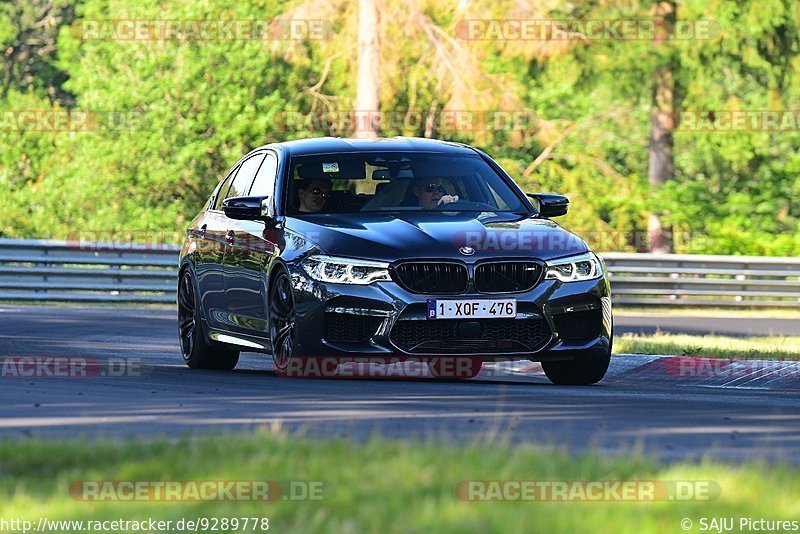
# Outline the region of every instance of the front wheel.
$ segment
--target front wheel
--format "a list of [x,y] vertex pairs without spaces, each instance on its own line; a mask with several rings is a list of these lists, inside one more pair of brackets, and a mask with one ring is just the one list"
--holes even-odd
[[556,385],[590,385],[599,382],[605,375],[610,363],[611,355],[611,346],[603,354],[596,351],[585,351],[572,360],[562,361],[542,361],[541,366],[548,379]]
[[296,320],[295,307],[291,282],[289,275],[282,267],[274,276],[269,295],[269,326],[274,364],[277,374],[286,376],[295,351],[296,337]]
[[188,367],[196,369],[232,370],[237,365],[240,351],[210,344],[206,340],[200,313],[199,299],[193,275],[190,269],[185,269],[180,277],[177,294],[178,308],[179,337],[183,358]]

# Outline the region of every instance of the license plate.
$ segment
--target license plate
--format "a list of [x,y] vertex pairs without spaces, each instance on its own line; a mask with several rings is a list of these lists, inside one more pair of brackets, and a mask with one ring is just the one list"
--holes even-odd
[[428,307],[427,319],[479,318],[516,318],[516,299],[435,299],[428,299],[427,303]]

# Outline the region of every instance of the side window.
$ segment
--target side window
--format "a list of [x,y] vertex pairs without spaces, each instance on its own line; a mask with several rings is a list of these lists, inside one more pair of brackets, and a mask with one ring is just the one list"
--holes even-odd
[[250,196],[271,196],[274,194],[278,160],[274,154],[268,152],[266,159],[263,164],[259,169],[249,193]]
[[265,154],[262,152],[247,158],[242,164],[225,197],[229,198],[233,197],[246,196],[251,187],[252,181],[264,158]]
[[507,202],[505,201],[491,185],[487,184],[489,188],[492,198],[496,207],[501,210],[507,210],[511,209]]
[[211,209],[216,210],[221,210],[222,205],[222,201],[226,196],[227,191],[229,188],[231,182],[236,176],[240,166],[236,166],[228,175],[220,185],[215,193],[213,200],[213,206],[211,206]]

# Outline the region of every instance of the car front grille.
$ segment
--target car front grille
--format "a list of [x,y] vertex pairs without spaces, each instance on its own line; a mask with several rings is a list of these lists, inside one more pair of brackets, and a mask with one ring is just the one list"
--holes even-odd
[[448,262],[435,262],[408,262],[400,264],[392,269],[392,273],[396,282],[407,290],[415,293],[436,294],[457,294],[466,291],[468,283],[467,269],[463,264]]
[[376,332],[383,320],[381,317],[342,313],[326,312],[324,320],[324,336],[327,341],[336,342],[367,342]]
[[474,283],[476,291],[487,293],[502,293],[527,291],[531,289],[538,283],[542,273],[542,267],[537,263],[529,261],[505,261],[501,262],[482,263],[476,266],[474,276]]
[[[390,334],[390,339],[397,347],[406,352],[413,353],[445,354],[462,353],[535,352],[543,348],[551,339],[551,333],[545,319],[485,319],[481,320],[445,319],[443,320],[397,320]],[[471,329],[473,334],[465,337],[458,327],[468,322],[472,327],[477,323],[480,327]]]
[[553,316],[554,325],[559,337],[565,341],[572,342],[585,342],[596,338],[600,335],[602,322],[602,309],[594,309],[575,312],[559,314]]

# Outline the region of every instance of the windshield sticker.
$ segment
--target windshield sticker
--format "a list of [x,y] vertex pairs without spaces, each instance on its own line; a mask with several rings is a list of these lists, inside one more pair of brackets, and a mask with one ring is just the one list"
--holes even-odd
[[339,172],[339,168],[338,163],[334,162],[335,163],[322,163],[323,171],[325,173],[337,173]]

